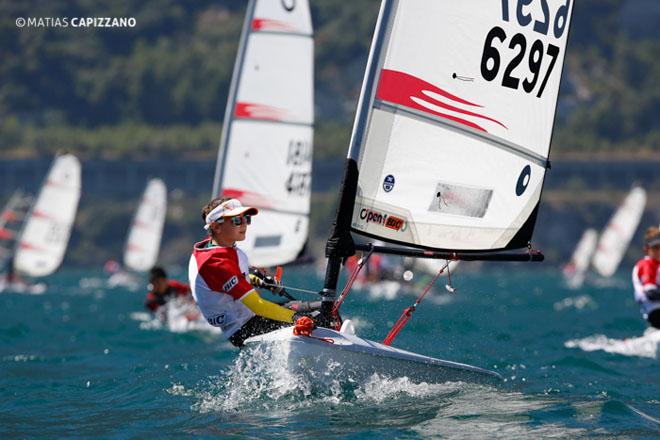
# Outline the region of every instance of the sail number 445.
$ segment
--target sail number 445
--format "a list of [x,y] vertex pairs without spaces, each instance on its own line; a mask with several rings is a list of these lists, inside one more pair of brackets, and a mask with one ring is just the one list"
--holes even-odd
[[[502,77],[502,86],[517,90],[522,84],[522,89],[527,93],[531,93],[536,89],[539,79],[543,76],[535,96],[541,97],[551,73],[556,63],[560,50],[558,46],[548,43],[547,49],[541,39],[537,39],[529,46],[526,37],[521,33],[517,33],[508,40],[508,49],[516,53],[504,70]],[[560,39],[566,28],[571,0],[567,0],[551,15],[547,0],[519,0],[515,3],[516,17],[518,24],[523,27],[533,24],[533,31],[543,35],[548,35],[551,31],[555,38]],[[481,73],[483,78],[488,81],[492,81],[499,76],[501,65],[501,59],[500,50],[506,50],[507,34],[500,26],[494,26],[486,36],[481,62]],[[527,7],[535,1],[539,2],[543,16],[534,18]],[[502,19],[506,22],[510,21],[509,0],[502,0]],[[520,77],[516,70],[526,57],[530,75]],[[550,57],[547,69],[543,75],[542,68],[545,55]]]

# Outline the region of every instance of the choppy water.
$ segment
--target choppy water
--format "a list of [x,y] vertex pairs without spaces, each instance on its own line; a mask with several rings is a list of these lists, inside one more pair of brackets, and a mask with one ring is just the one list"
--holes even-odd
[[[64,271],[48,280],[51,286],[43,296],[0,294],[0,437],[92,437],[115,438],[157,436],[161,437],[292,438],[459,438],[610,437],[657,438],[660,434],[660,363],[656,357],[636,351],[620,354],[582,349],[579,343],[597,341],[597,334],[616,341],[643,335],[645,327],[634,304],[626,274],[610,285],[588,285],[579,291],[566,290],[556,272],[538,267],[511,265],[505,270],[455,274],[456,294],[438,290],[423,303],[393,345],[437,357],[497,370],[506,378],[498,387],[463,383],[414,384],[406,378],[373,377],[361,383],[338,377],[319,385],[313,375],[292,378],[265,349],[240,353],[217,335],[205,332],[175,333],[159,326],[147,325],[141,312],[143,293],[106,289],[88,279],[96,275],[81,271]],[[415,301],[412,296],[375,300],[355,291],[344,305],[344,314],[357,320],[358,335],[381,341],[404,307]],[[292,285],[319,287],[321,280],[304,269],[289,269],[284,278]]]

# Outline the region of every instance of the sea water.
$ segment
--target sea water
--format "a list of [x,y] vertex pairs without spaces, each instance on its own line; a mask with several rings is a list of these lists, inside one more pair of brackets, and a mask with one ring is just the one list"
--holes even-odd
[[[37,437],[141,438],[146,436],[213,438],[464,438],[607,437],[657,438],[660,434],[660,366],[657,354],[649,355],[648,347],[621,353],[607,351],[612,342],[624,344],[627,338],[642,337],[646,327],[635,305],[626,272],[607,282],[593,280],[577,291],[566,289],[559,272],[537,266],[512,265],[475,271],[466,265],[451,276],[456,293],[446,292],[443,278],[422,303],[392,345],[438,358],[471,364],[499,372],[505,380],[495,385],[454,382],[417,384],[405,377],[373,376],[361,382],[333,374],[333,364],[323,371],[292,377],[276,354],[264,348],[240,352],[215,333],[204,331],[174,331],[153,322],[143,309],[143,292],[106,288],[99,272],[65,270],[50,278],[45,295],[0,294],[0,438]],[[404,309],[416,299],[409,292],[424,288],[421,283],[406,294],[376,298],[365,292],[351,292],[342,309],[345,316],[354,320],[359,335],[380,342]],[[285,270],[284,281],[293,286],[318,289],[322,279],[308,268]]]

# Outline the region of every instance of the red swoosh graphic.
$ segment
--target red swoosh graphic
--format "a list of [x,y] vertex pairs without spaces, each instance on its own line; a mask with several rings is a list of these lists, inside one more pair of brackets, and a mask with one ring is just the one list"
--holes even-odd
[[252,22],[252,29],[255,31],[269,30],[278,31],[296,31],[296,29],[287,23],[281,21],[270,19],[263,19],[255,18]]
[[11,211],[7,211],[2,215],[2,219],[6,221],[14,221],[18,220],[18,217],[15,212]]
[[33,210],[32,212],[32,216],[34,217],[41,218],[51,219],[54,218],[50,215],[44,212],[36,210]]
[[20,248],[23,249],[35,251],[44,252],[44,249],[41,248],[37,246],[32,245],[27,242],[20,242],[19,245]]
[[235,116],[238,118],[255,119],[266,120],[281,121],[285,120],[287,114],[286,110],[271,106],[261,104],[241,102],[236,102]]
[[256,193],[235,188],[224,188],[221,195],[223,197],[228,197],[235,198],[241,201],[244,206],[253,206],[261,208],[269,208],[272,206],[271,199],[263,195]]
[[490,117],[462,109],[429,96],[429,93],[433,93],[458,103],[476,107],[482,107],[481,105],[473,103],[450,93],[426,81],[406,73],[383,68],[378,86],[377,95],[378,99],[418,110],[451,120],[484,132],[489,132],[484,128],[471,121],[437,111],[418,103],[422,101],[433,106],[490,121],[507,128],[504,124]]

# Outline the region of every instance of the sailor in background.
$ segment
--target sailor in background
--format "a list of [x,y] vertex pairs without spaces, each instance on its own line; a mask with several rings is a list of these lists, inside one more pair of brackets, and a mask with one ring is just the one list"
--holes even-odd
[[649,227],[645,234],[645,242],[644,251],[646,255],[644,258],[638,261],[633,270],[632,278],[635,292],[635,300],[640,304],[643,317],[655,328],[660,329],[660,235],[660,229],[657,227]]
[[149,291],[146,296],[145,307],[155,313],[161,306],[165,305],[168,301],[177,297],[185,297],[190,295],[190,288],[186,284],[173,280],[169,280],[164,269],[156,266],[151,269],[149,275]]
[[260,274],[250,275],[247,255],[236,246],[237,242],[244,240],[251,217],[258,214],[257,208],[243,206],[239,200],[227,198],[215,198],[202,209],[202,218],[209,235],[206,239],[194,245],[189,264],[189,279],[193,295],[202,313],[209,324],[221,328],[224,336],[235,346],[242,347],[245,339],[293,324],[298,318],[296,312],[260,297],[252,284],[260,286],[264,284]]

